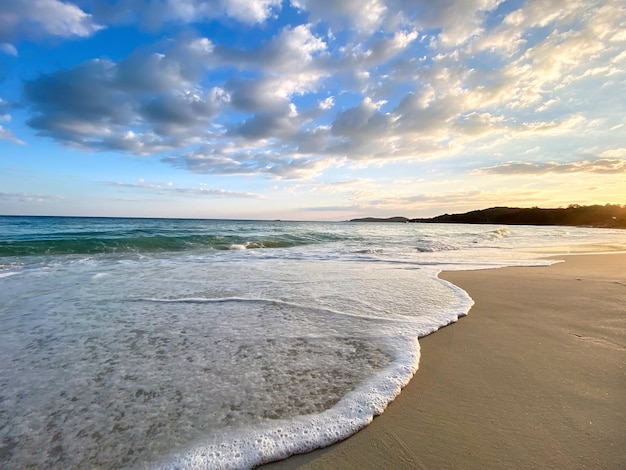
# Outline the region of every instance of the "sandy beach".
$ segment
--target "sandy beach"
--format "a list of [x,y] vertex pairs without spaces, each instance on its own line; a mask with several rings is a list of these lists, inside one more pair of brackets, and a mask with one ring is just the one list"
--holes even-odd
[[442,273],[441,277],[463,288],[476,302],[468,317],[421,340],[422,356],[419,371],[397,399],[366,428],[344,441],[327,448],[264,466],[268,470],[308,469],[626,469],[626,254],[595,254],[559,257],[566,261],[549,267],[530,267]]

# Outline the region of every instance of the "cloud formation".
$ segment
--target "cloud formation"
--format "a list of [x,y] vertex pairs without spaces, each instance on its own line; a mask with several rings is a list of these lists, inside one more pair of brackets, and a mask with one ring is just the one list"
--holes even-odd
[[210,188],[201,183],[198,187],[182,187],[176,186],[173,182],[161,183],[151,183],[141,179],[134,183],[122,182],[107,182],[106,185],[123,188],[139,189],[149,191],[153,191],[164,194],[170,193],[174,193],[213,198],[230,198],[257,199],[261,197],[256,194],[248,192],[243,192],[231,191],[223,189]]
[[196,173],[207,174],[248,176],[260,174],[273,179],[308,179],[319,175],[326,169],[336,164],[336,160],[331,158],[309,158],[305,157],[293,158],[269,151],[261,154],[254,149],[242,149],[229,146],[223,148],[207,147],[197,152],[176,156],[163,157],[163,161],[176,167]]
[[94,59],[67,70],[63,70],[40,76],[24,84],[24,93],[33,112],[28,124],[41,134],[62,142],[87,149],[124,151],[139,155],[148,155],[197,143],[209,132],[207,127],[225,99],[224,91],[219,88],[202,88],[197,85],[203,62],[211,55],[211,43],[202,39],[180,41],[165,53],[134,54],[117,63],[106,59]]
[[9,202],[30,203],[42,203],[47,201],[61,198],[57,196],[53,196],[38,194],[28,193],[4,192],[0,192],[0,201],[4,200]]
[[587,160],[566,163],[550,162],[513,162],[503,163],[495,166],[482,168],[475,171],[479,173],[503,175],[537,175],[553,173],[579,173],[602,174],[618,174],[622,173],[626,174],[626,159],[607,159]]
[[0,48],[3,52],[13,55],[17,55],[17,50],[13,43],[15,40],[28,39],[40,40],[50,36],[64,38],[82,38],[87,37],[104,28],[104,26],[95,22],[92,16],[84,11],[75,4],[56,0],[10,1],[0,2]]
[[111,2],[100,0],[83,0],[79,3],[88,8],[99,21],[114,24],[134,24],[138,23],[144,28],[151,30],[159,30],[170,24],[188,24],[222,18],[235,20],[247,25],[252,25],[264,22],[280,11],[282,0],[179,0],[175,1],[167,0],[128,0],[121,2]]
[[7,140],[12,142],[16,144],[23,145],[24,143],[23,141],[17,138],[11,130],[5,129],[1,123],[8,123],[12,121],[12,117],[9,113],[11,108],[11,104],[6,102],[0,97],[0,140]]
[[[613,99],[626,81],[626,44],[624,7],[616,0],[542,2],[529,0],[514,9],[499,0],[404,1],[400,0],[334,1],[291,0],[290,7],[298,10],[298,23],[280,27],[256,44],[232,43],[207,34],[185,32],[130,53],[118,60],[100,57],[31,78],[24,85],[24,94],[30,114],[28,125],[40,134],[61,143],[93,151],[111,151],[156,158],[179,169],[205,174],[256,175],[282,179],[312,178],[339,166],[449,158],[482,152],[495,156],[513,142],[522,153],[539,143],[548,148],[553,139],[571,135],[569,152],[581,146],[585,131],[593,127],[599,136],[621,122],[610,110],[621,106]],[[260,25],[268,28],[288,5],[277,0],[152,2],[138,0],[122,4],[91,0],[74,4],[52,0],[39,0],[42,11],[13,5],[0,7],[0,41],[9,44],[18,37],[35,38],[31,25],[39,25],[40,35],[87,37],[105,27],[137,21],[149,28],[166,31],[171,23],[197,26],[202,21],[227,18],[253,31]],[[481,171],[502,174],[516,172],[574,171],[562,164],[498,162]],[[600,159],[577,171],[601,171]]]

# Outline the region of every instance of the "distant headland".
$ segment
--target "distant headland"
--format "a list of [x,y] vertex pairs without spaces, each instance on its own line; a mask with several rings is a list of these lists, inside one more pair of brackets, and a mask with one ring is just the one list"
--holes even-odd
[[407,223],[450,223],[483,224],[530,225],[580,226],[606,228],[626,228],[626,205],[612,204],[584,206],[573,204],[565,208],[558,208],[548,209],[536,207],[528,208],[502,207],[495,207],[458,214],[445,214],[430,218],[409,218],[398,216],[387,218],[375,218],[371,217],[352,219],[351,222],[384,222]]

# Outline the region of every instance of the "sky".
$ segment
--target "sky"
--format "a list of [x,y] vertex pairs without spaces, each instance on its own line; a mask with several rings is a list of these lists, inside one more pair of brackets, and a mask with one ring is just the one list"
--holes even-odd
[[565,207],[571,204],[626,204],[626,4],[619,0],[116,0],[1,0],[0,5],[0,214],[322,220],[344,220],[357,217],[425,217],[505,205],[521,207]]

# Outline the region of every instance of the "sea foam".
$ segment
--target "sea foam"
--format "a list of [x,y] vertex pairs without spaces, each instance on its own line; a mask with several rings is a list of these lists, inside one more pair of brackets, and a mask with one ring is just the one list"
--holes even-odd
[[[0,459],[1,468],[245,468],[330,444],[355,432],[384,410],[416,371],[420,354],[417,339],[455,320],[468,312],[473,301],[460,289],[436,277],[440,270],[547,264],[555,261],[538,259],[537,246],[587,243],[624,245],[625,232],[559,228],[401,224],[266,223],[226,221],[55,219],[51,232],[48,219],[34,218],[0,236],[0,299],[0,384],[3,452]],[[229,249],[233,244],[252,249]]]
[[397,396],[416,371],[419,361],[419,345],[416,339],[412,344],[405,344],[404,358],[398,358],[394,364],[384,369],[358,388],[350,392],[336,405],[330,409],[317,414],[296,417],[289,420],[278,420],[257,429],[251,429],[244,432],[222,435],[219,440],[208,443],[199,442],[180,454],[169,457],[167,462],[163,462],[157,465],[163,468],[195,468],[248,469],[260,464],[282,459],[294,454],[306,452],[329,445],[350,436],[370,423],[374,416],[381,414],[389,403]]

